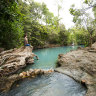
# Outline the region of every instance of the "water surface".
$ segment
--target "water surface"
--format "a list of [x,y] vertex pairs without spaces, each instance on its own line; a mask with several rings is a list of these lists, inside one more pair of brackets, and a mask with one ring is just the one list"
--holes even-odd
[[10,91],[6,94],[1,94],[0,96],[84,96],[86,91],[85,92],[85,88],[75,81],[69,77],[63,74],[59,73],[51,73],[53,74],[40,76],[36,78],[32,79],[26,79],[20,82],[18,82],[18,86],[17,88],[14,84],[14,86],[11,91]]
[[31,68],[35,68],[39,69],[37,68],[46,69],[51,69],[49,68],[54,69],[56,66],[56,62],[59,54],[63,54],[61,53],[65,54],[71,50],[76,50],[78,46],[63,46],[65,47],[61,47],[49,48],[34,50],[33,53],[35,53],[39,58],[39,60],[35,60],[35,64],[31,65],[30,65],[25,69],[27,70]]

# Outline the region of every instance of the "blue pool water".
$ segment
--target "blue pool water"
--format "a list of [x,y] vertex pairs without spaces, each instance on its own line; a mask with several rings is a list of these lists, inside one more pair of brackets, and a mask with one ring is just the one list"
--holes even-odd
[[49,48],[34,50],[33,53],[35,53],[39,58],[39,60],[35,60],[37,59],[35,58],[34,57],[35,61],[34,63],[36,64],[30,65],[25,69],[27,70],[31,68],[39,69],[37,68],[44,69],[54,69],[56,66],[57,59],[59,54],[64,53],[65,54],[71,50],[76,50],[78,46],[63,46],[65,47],[61,47]]

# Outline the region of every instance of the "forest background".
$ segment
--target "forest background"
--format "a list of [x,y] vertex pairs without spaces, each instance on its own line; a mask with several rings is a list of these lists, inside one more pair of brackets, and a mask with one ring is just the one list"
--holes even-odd
[[[36,2],[33,0],[29,0],[30,3],[28,5],[27,3],[22,1],[23,0],[0,0],[0,48],[9,49],[17,47],[17,48],[23,46],[24,44],[24,34],[27,33],[29,41],[29,42],[33,47],[34,45],[34,49],[37,48],[43,48],[51,44],[63,46],[72,45],[73,43],[76,45],[80,45],[91,46],[94,41],[95,43],[96,39],[96,27],[95,29],[96,23],[96,1],[94,0],[84,0],[83,4],[87,6],[86,8],[84,7],[82,7],[81,9],[77,9],[73,4],[70,8],[70,14],[73,15],[73,21],[75,24],[75,26],[71,28],[67,29],[66,29],[64,24],[60,23],[60,20],[62,20],[62,18],[60,18],[60,13],[59,13],[62,7],[58,4],[57,8],[58,14],[58,16],[53,16],[55,15],[51,12],[50,12],[45,3],[40,3]],[[92,17],[85,11],[92,7],[92,13],[93,11],[94,18]]]

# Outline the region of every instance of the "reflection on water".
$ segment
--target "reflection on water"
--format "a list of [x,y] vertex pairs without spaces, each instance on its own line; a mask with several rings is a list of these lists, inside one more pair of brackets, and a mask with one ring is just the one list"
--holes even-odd
[[59,73],[53,73],[50,75],[42,76],[32,79],[26,79],[20,82],[17,83],[20,84],[19,87],[17,87],[14,85],[11,91],[6,94],[1,94],[0,96],[84,96],[85,92],[86,92],[84,87],[83,87],[78,83],[74,81],[74,80],[63,74]]

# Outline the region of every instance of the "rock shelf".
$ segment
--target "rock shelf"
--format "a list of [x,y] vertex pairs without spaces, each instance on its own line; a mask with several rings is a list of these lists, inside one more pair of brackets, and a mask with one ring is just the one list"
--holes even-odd
[[54,70],[49,69],[51,70],[36,69],[31,69],[25,72],[24,71],[18,74],[17,73],[21,68],[22,70],[22,68],[27,66],[27,64],[33,64],[34,62],[34,61],[33,57],[35,56],[37,60],[39,59],[38,56],[33,53],[32,54],[33,47],[27,46],[26,47],[22,47],[18,49],[17,48],[1,52],[0,55],[0,91],[6,92],[10,90],[11,87],[14,83],[15,82],[21,79],[28,78],[33,78],[39,75],[46,74],[53,72]]
[[24,67],[26,67],[27,64],[33,64],[34,62],[34,61],[33,57],[36,56],[33,52],[32,54],[33,47],[27,46],[26,47],[22,47],[17,49],[17,48],[12,49],[10,50],[4,51],[0,53],[0,91],[5,91],[9,89],[15,81],[19,79],[17,74],[15,73]]
[[7,50],[9,51],[4,51],[1,53],[0,54],[0,75],[1,77],[6,76],[12,74],[16,72],[20,69],[24,67],[28,64],[30,64],[34,63],[34,59],[32,58],[36,55],[32,53],[32,49],[34,48],[28,46],[26,47],[22,47],[18,49],[14,48],[16,49]]
[[77,49],[76,51],[72,51],[66,54],[59,54],[58,59],[58,63],[60,67],[56,68],[55,71],[63,73],[69,76],[79,82],[83,84],[87,87],[88,90],[87,91],[86,96],[96,96],[96,51],[95,53],[96,49],[96,42],[93,47],[93,48]]

